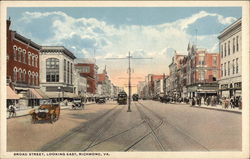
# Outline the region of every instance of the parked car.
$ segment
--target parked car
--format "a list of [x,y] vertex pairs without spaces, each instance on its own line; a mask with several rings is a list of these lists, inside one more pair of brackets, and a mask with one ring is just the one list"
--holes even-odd
[[46,120],[51,122],[52,123],[58,120],[60,115],[60,105],[58,104],[44,104],[40,106],[39,107],[38,109],[34,109],[29,112],[29,113],[32,117],[31,121],[33,122],[31,123],[35,123],[37,121],[43,120],[47,121]]
[[73,100],[72,109],[76,109],[79,108],[83,109],[84,104],[83,103],[81,99],[76,98],[74,99]]
[[96,103],[101,104],[107,103],[106,102],[106,98],[104,97],[100,97],[96,98]]

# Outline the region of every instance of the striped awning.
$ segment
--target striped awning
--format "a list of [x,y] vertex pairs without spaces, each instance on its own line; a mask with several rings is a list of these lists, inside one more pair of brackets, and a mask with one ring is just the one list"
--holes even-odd
[[7,99],[20,99],[20,97],[9,87],[11,86],[7,86]]
[[35,89],[31,88],[29,89],[28,90],[28,94],[27,94],[29,99],[43,99],[43,98]]

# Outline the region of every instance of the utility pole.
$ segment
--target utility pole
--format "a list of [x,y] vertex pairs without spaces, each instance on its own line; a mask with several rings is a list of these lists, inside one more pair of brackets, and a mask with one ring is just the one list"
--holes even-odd
[[130,55],[130,51],[128,55],[128,56],[124,58],[107,58],[105,59],[111,60],[124,59],[128,59],[128,75],[129,73],[128,82],[128,95],[129,93],[128,98],[128,108],[127,112],[132,112],[131,109],[131,59],[153,59],[151,58],[134,58]]

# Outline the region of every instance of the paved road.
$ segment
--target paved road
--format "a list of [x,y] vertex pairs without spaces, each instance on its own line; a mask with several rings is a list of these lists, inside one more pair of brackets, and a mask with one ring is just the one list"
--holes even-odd
[[[190,107],[189,105],[179,104],[164,104],[159,102],[146,100],[146,101],[133,102],[131,108],[133,112],[127,113],[127,106],[119,105],[112,103],[96,106],[89,106],[89,110],[93,107],[99,107],[99,113],[94,112],[90,115],[78,111],[70,112],[70,116],[67,116],[67,120],[77,118],[79,123],[61,135],[57,136],[56,139],[51,140],[41,145],[37,150],[46,151],[226,151],[224,150],[233,151],[241,150],[241,114]],[[65,115],[59,120],[64,120]],[[54,126],[56,127],[56,122]]]

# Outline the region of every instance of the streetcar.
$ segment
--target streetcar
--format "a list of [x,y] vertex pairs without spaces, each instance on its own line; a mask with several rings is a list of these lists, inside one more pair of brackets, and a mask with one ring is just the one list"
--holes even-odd
[[133,101],[138,101],[139,97],[139,95],[137,94],[133,94],[132,97]]
[[127,96],[126,92],[122,91],[124,92],[119,92],[118,94],[117,101],[119,105],[123,105],[121,104],[126,105],[127,103]]

